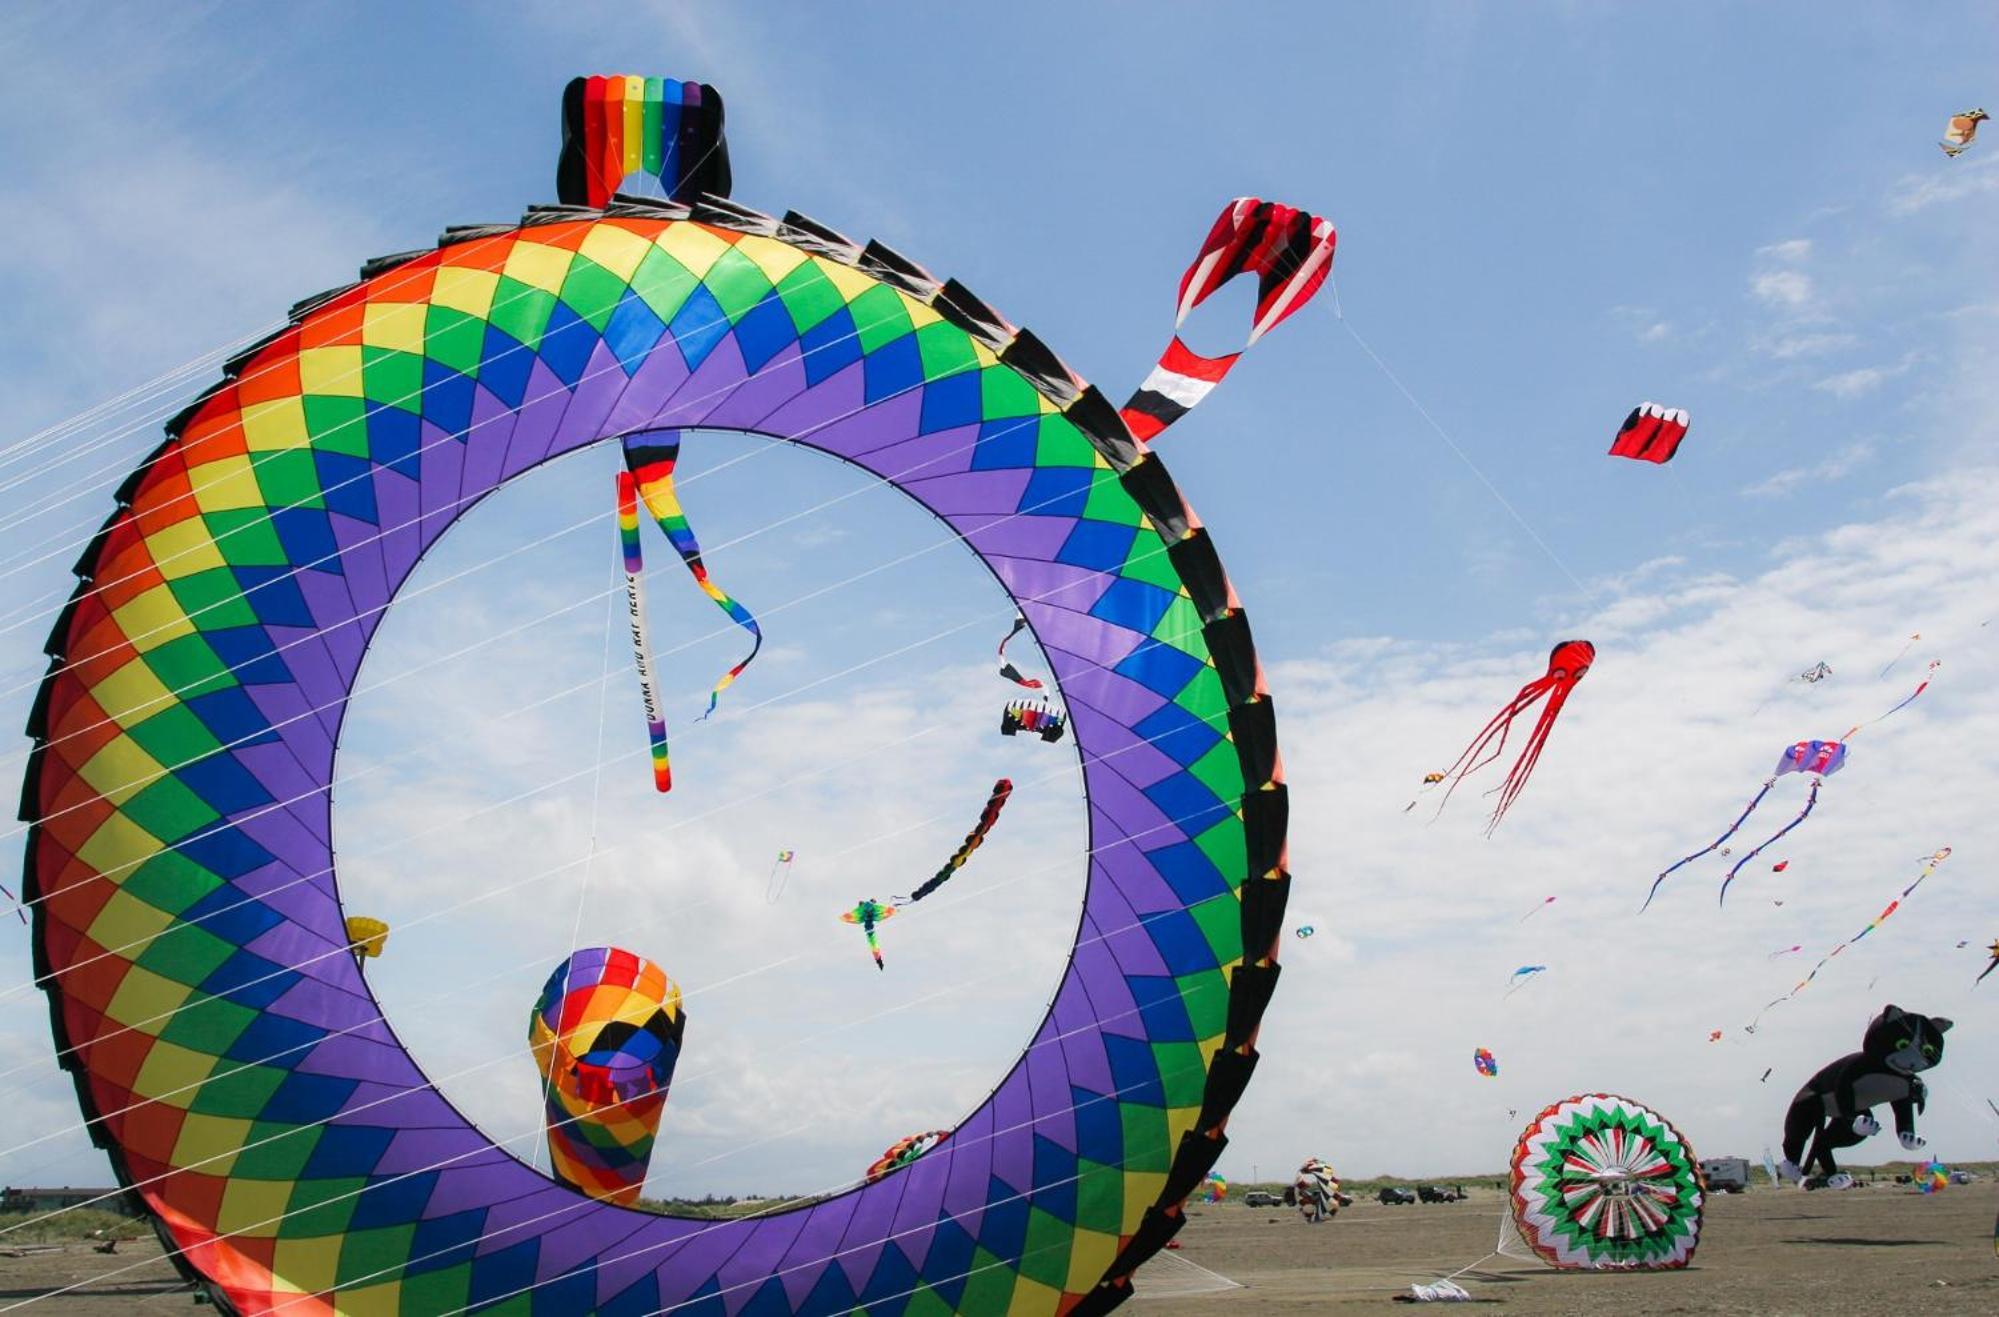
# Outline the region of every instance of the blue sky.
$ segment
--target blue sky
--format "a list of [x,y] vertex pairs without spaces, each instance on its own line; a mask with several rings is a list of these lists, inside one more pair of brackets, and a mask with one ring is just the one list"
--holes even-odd
[[[1678,1119],[1702,1151],[1758,1152],[1804,1074],[1852,1045],[1885,994],[1961,1021],[1927,1122],[1947,1156],[1989,1156],[1999,1069],[1989,1007],[1964,991],[1999,923],[1986,887],[1999,710],[1990,647],[1999,250],[1999,156],[1944,160],[1933,144],[1949,112],[1998,97],[1999,23],[1975,11],[1805,6],[1327,6],[1013,5],[1007,22],[954,6],[547,6],[498,20],[470,7],[56,12],[0,17],[11,261],[0,266],[8,442],[257,328],[370,257],[552,198],[559,87],[574,72],[639,70],[713,81],[728,96],[737,199],[878,238],[976,290],[1118,398],[1144,374],[1169,332],[1174,283],[1220,203],[1243,192],[1293,201],[1338,224],[1337,291],[1267,339],[1163,447],[1246,599],[1274,686],[1296,798],[1296,902],[1322,932],[1297,955],[1262,1041],[1269,1058],[1232,1129],[1231,1175],[1323,1155],[1352,1172],[1482,1170],[1504,1160],[1512,1109],[1593,1087],[1623,1088]],[[925,519],[825,464],[721,438],[690,454],[690,500],[721,581],[753,607],[798,599],[724,718],[675,744],[684,784],[668,814],[645,791],[626,686],[611,681],[607,749],[628,756],[594,777],[608,541],[608,453],[585,454],[482,506],[422,569],[371,658],[342,759],[343,890],[403,929],[375,977],[390,1016],[446,1090],[495,1134],[533,1135],[522,1000],[578,935],[638,944],[699,990],[689,1059],[712,1077],[675,1094],[657,1189],[799,1189],[835,1183],[903,1132],[955,1119],[999,1077],[1054,986],[1076,910],[1081,807],[1055,760],[990,736],[991,586]],[[1641,922],[1631,916],[1653,872],[1721,827],[1792,738],[1831,734],[1895,702],[1929,657],[1946,663],[1927,702],[1867,735],[1795,848],[1791,897],[1712,907],[1705,869]],[[153,443],[165,401],[0,497],[1,720],[24,716],[48,596],[125,468]],[[1471,800],[1427,828],[1401,804],[1569,634],[1601,649],[1527,796],[1490,843]],[[827,913],[948,853],[998,773],[1049,775],[1047,792],[1014,800],[961,911],[887,929],[892,974],[878,978]],[[0,1081],[38,1143],[0,1156],[7,1180],[101,1179],[47,1053],[40,1003],[19,996],[0,1024]],[[1958,850],[1905,913],[1801,997],[1780,1029],[1708,1045],[1796,977],[1767,952],[1849,936],[1943,843]],[[651,587],[683,707],[739,652],[706,604],[668,570]],[[1622,414],[1646,397],[1693,412],[1683,456],[1663,471],[1602,456]],[[762,905],[766,856],[799,847],[796,901]],[[0,932],[0,993],[26,981],[25,945]],[[1553,967],[1499,1010],[1490,1001],[1518,963]],[[1482,1088],[1467,1059],[1477,1044],[1501,1053],[1503,1078]],[[602,854],[582,886],[573,866],[596,819]],[[1822,658],[1837,677],[1809,689],[1782,680]],[[1912,631],[1927,638],[1888,678],[1875,675]],[[1194,329],[1225,337],[1239,300]]]

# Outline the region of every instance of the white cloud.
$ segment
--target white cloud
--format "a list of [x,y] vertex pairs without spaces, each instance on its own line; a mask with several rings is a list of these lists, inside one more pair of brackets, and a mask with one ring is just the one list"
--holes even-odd
[[1794,270],[1778,270],[1760,273],[1752,276],[1750,288],[1753,296],[1769,305],[1795,310],[1804,306],[1812,300],[1814,288],[1810,275]]
[[1872,460],[1876,452],[1875,446],[1865,440],[1847,445],[1822,462],[1810,466],[1784,469],[1742,491],[1749,496],[1774,496],[1787,495],[1802,486],[1822,483],[1843,478]]
[[1935,170],[1921,175],[1909,175],[1898,181],[1886,200],[1889,214],[1906,217],[1936,206],[1951,204],[1999,190],[1999,157],[1989,156],[1976,160],[1940,161]]
[[1857,335],[1841,332],[1785,332],[1767,336],[1757,340],[1757,349],[1766,355],[1779,360],[1789,360],[1838,352],[1853,346],[1858,342]]
[[1676,336],[1676,325],[1650,306],[1619,306],[1612,309],[1611,315],[1626,328],[1637,342],[1650,344],[1665,342]]
[[1887,381],[1905,374],[1914,364],[1914,357],[1906,357],[1895,365],[1863,367],[1830,375],[1813,383],[1813,388],[1842,399],[1853,399],[1873,392]]
[[[1286,945],[1288,972],[1261,1037],[1265,1061],[1232,1125],[1228,1174],[1321,1151],[1350,1172],[1470,1173],[1499,1167],[1516,1127],[1503,1113],[1594,1088],[1629,1092],[1670,1114],[1702,1152],[1756,1154],[1779,1139],[1785,1102],[1810,1071],[1857,1044],[1861,1026],[1885,1001],[1961,1019],[1980,957],[1949,949],[1989,913],[1975,867],[1961,862],[1999,842],[1984,796],[1999,762],[1999,685],[1981,626],[1990,598],[1963,585],[1999,573],[1999,472],[1908,488],[1884,521],[1802,531],[1757,577],[1652,579],[1644,610],[1619,615],[1625,600],[1572,630],[1598,642],[1598,663],[1564,712],[1530,787],[1492,840],[1481,837],[1484,800],[1467,787],[1438,822],[1402,811],[1425,772],[1440,768],[1520,681],[1539,672],[1553,634],[1532,646],[1371,644],[1273,668],[1293,799],[1320,803],[1292,815],[1293,900],[1353,948],[1352,965]],[[1636,913],[1654,873],[1719,832],[1794,738],[1835,735],[1908,695],[1932,655],[1945,661],[1924,701],[1857,735],[1849,768],[1828,784],[1814,817],[1739,878],[1724,910],[1713,899],[1729,860],[1687,866],[1643,917]],[[1858,931],[1943,843],[1958,852],[1888,926],[1835,962],[1752,1038],[1740,1028],[1832,946]],[[1921,1119],[1934,1147],[1979,1147],[1990,1132],[1982,1104],[1940,1100]],[[1972,1093],[1999,1086],[1999,1056],[1961,1027],[1939,1078]],[[1752,845],[1797,814],[1803,784],[1787,778],[1741,834]],[[1529,962],[1552,967],[1532,987],[1499,1002],[1511,969]],[[1469,1056],[1480,1045],[1500,1055],[1500,1081],[1477,1080]],[[1813,687],[1784,679],[1823,657],[1836,676]],[[1885,680],[1875,674],[1915,629],[1926,638]],[[1805,964],[1769,964],[1768,951],[1802,942]],[[1551,894],[1561,899],[1523,926],[1518,917]],[[1878,1139],[1853,1159],[1900,1155]],[[1374,1055],[1384,1069],[1330,1058]]]
[[1812,255],[1813,243],[1811,239],[1797,238],[1783,241],[1758,248],[1756,254],[1777,262],[1791,264],[1802,263]]

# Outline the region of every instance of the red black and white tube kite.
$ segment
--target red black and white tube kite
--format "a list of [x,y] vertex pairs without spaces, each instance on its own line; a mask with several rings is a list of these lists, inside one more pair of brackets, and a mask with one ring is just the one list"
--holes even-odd
[[1633,409],[1621,427],[1609,451],[1612,456],[1663,464],[1672,459],[1689,429],[1689,415],[1685,410],[1666,408],[1648,401]]
[[[1279,203],[1246,197],[1233,200],[1223,211],[1181,281],[1175,325],[1176,331],[1154,369],[1121,410],[1130,431],[1142,443],[1147,443],[1205,398],[1249,347],[1311,299],[1330,275],[1337,238],[1332,222]],[[1209,358],[1190,350],[1176,333],[1193,309],[1241,273],[1256,275],[1259,285],[1252,327],[1242,350]]]

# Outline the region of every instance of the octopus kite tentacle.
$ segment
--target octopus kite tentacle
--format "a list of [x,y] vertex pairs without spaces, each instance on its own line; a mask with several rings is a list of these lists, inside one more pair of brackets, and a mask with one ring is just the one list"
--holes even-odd
[[1707,846],[1680,859],[1656,876],[1640,913],[1649,907],[1665,879],[1678,869],[1712,852],[1723,845],[1740,827],[1759,805],[1773,787],[1777,779],[1773,776],[1765,781],[1745,808],[1721,835]]
[[1815,806],[1823,780],[1815,779],[1810,786],[1806,803],[1798,815],[1775,834],[1738,860],[1725,877],[1720,889],[1718,904],[1724,905],[1728,889],[1742,868],[1768,847],[1805,821]]
[[1498,759],[1503,754],[1514,719],[1545,698],[1547,703],[1537,718],[1526,745],[1501,784],[1490,793],[1500,796],[1485,831],[1490,837],[1530,777],[1553,726],[1575,685],[1587,674],[1594,659],[1595,649],[1589,641],[1563,641],[1551,650],[1547,674],[1525,685],[1483,728],[1445,774],[1451,785],[1438,809],[1439,815],[1462,780]]

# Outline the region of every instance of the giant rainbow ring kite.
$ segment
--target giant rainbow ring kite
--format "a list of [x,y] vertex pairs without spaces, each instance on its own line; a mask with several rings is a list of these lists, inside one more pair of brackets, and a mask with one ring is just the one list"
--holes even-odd
[[[82,557],[28,732],[37,742],[24,794],[37,969],[90,1128],[187,1271],[238,1312],[442,1312],[469,1307],[542,1312],[1103,1312],[1127,1295],[1130,1273],[1179,1229],[1181,1205],[1225,1145],[1222,1128],[1253,1068],[1286,894],[1285,801],[1272,717],[1246,624],[1210,542],[1158,460],[1135,445],[1114,408],[1031,335],[884,247],[715,200],[530,211],[521,225],[453,229],[436,250],[372,261],[356,284],[300,302],[285,329],[238,357],[119,490],[117,508]],[[372,633],[422,554],[479,498],[557,455],[636,430],[695,427],[748,432],[833,454],[905,492],[962,537],[1034,626],[1071,713],[1089,802],[1088,888],[1073,958],[1026,1053],[942,1147],[906,1170],[780,1213],[728,1222],[661,1217],[587,1200],[494,1146],[437,1093],[391,1031],[347,950],[329,832],[337,735]]]

